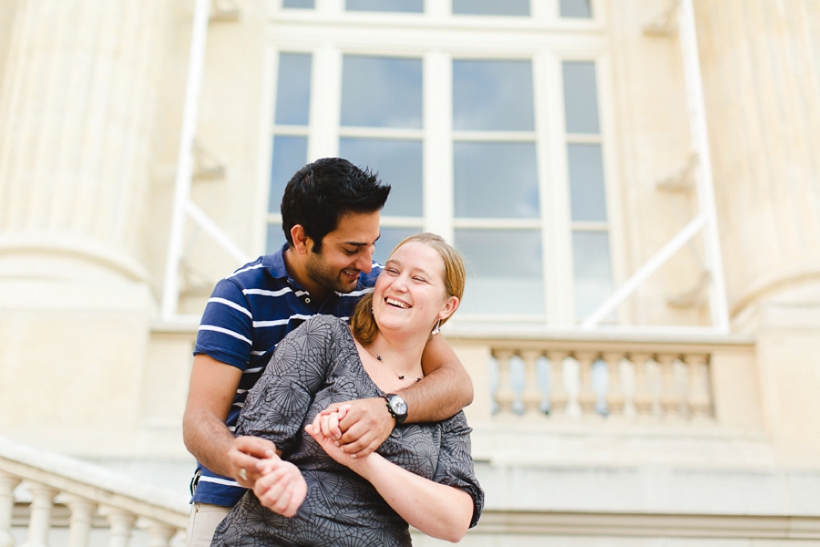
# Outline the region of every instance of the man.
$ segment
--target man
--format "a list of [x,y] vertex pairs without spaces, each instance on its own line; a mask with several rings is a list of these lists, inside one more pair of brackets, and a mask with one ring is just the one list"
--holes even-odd
[[[193,507],[188,529],[188,546],[210,545],[215,527],[262,473],[261,459],[275,456],[275,446],[267,440],[250,437],[233,438],[232,431],[248,391],[260,377],[277,343],[310,316],[323,313],[348,318],[360,296],[372,289],[380,269],[371,262],[379,232],[379,215],[391,188],[380,183],[378,177],[339,158],[325,158],[303,167],[288,183],[280,206],[287,243],[278,251],[247,264],[217,284],[203,314],[198,334],[183,427],[185,445],[200,462],[194,480]],[[406,415],[396,416],[396,400],[375,399],[356,400],[339,426],[343,434],[338,441],[346,452],[362,457],[376,449],[388,437],[398,419],[414,422],[446,420],[472,401],[472,387],[468,375],[442,336],[433,336],[424,351],[423,366],[426,376],[436,375],[435,381],[424,380],[398,393],[407,405]]]

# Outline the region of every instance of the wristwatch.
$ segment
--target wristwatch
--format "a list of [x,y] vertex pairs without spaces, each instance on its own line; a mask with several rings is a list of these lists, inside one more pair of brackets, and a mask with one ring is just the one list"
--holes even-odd
[[396,425],[402,424],[406,420],[408,412],[408,408],[406,403],[403,398],[396,394],[391,393],[384,396],[387,403],[387,408],[391,415],[396,421]]

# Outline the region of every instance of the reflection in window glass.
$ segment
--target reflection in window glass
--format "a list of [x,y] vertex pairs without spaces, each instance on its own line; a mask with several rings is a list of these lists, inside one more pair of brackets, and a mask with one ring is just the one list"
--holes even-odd
[[456,229],[455,234],[455,248],[464,256],[467,273],[467,281],[460,313],[540,315],[544,313],[544,291],[540,232],[536,230],[480,230]]
[[311,54],[282,53],[279,57],[277,98],[276,99],[275,124],[308,125],[311,76]]
[[284,8],[293,8],[314,9],[314,0],[283,0],[283,4],[282,4]]
[[340,138],[340,156],[347,159],[356,165],[369,167],[373,172],[378,172],[382,181],[392,186],[389,198],[382,212],[383,215],[402,216],[422,216],[422,142],[407,140],[383,140],[359,138]]
[[271,223],[267,225],[266,246],[265,254],[271,254],[279,250],[285,243],[286,239],[282,229],[282,225],[279,223]]
[[606,221],[607,217],[601,144],[568,144],[568,152],[572,218],[573,221]]
[[380,230],[380,237],[376,244],[376,249],[373,258],[379,264],[384,265],[388,257],[397,244],[406,238],[421,231],[420,229],[408,228],[388,228],[382,227]]
[[455,60],[453,64],[453,129],[458,130],[518,130],[529,131],[534,129],[533,86],[531,61],[513,61]]
[[563,75],[566,129],[567,133],[584,133],[595,134],[599,133],[599,120],[595,66],[593,62],[568,62],[563,62]]
[[401,12],[422,13],[424,6],[423,0],[346,0],[345,10],[350,11],[370,11],[393,12]]
[[591,0],[560,0],[560,11],[561,17],[570,18],[592,18]]
[[390,127],[400,128],[422,128],[422,63],[420,59],[356,56],[345,56],[343,63],[342,99],[341,122],[343,126]]
[[269,197],[269,212],[276,213],[280,211],[281,200],[287,183],[299,169],[307,163],[307,137],[277,136],[273,140],[273,153]]
[[589,315],[610,296],[613,290],[611,278],[610,251],[607,232],[582,232],[578,231],[573,233],[573,247],[576,314],[577,319],[583,319]]
[[538,188],[535,143],[510,143],[456,142],[454,146],[454,201],[456,217],[499,218],[537,218],[539,214]]
[[529,0],[452,0],[452,14],[459,14],[486,15],[499,15],[530,16],[530,11]]

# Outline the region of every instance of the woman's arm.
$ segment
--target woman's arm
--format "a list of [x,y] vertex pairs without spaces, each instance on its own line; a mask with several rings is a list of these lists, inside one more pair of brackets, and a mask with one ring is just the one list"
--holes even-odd
[[316,422],[305,427],[307,431],[334,460],[346,466],[370,482],[389,505],[408,523],[428,535],[453,542],[461,541],[472,521],[474,510],[474,503],[470,495],[458,488],[437,483],[410,472],[374,453],[362,458],[342,452],[331,437],[325,435],[321,429],[328,429],[324,424],[318,425],[323,416],[317,416]]

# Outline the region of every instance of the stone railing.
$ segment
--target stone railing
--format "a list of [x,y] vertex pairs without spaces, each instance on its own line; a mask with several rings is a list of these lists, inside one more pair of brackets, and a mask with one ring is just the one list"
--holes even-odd
[[80,461],[57,454],[41,451],[0,437],[0,547],[12,547],[15,543],[14,530],[24,532],[24,547],[47,547],[56,529],[65,532],[68,547],[82,547],[101,544],[95,538],[102,533],[108,536],[103,543],[113,547],[127,547],[132,534],[146,534],[149,547],[163,547],[184,544],[184,534],[189,512],[186,498]]
[[646,424],[657,423],[742,426],[754,428],[761,425],[759,386],[753,340],[742,337],[702,337],[688,339],[607,337],[599,336],[595,338],[581,336],[549,339],[503,338],[451,338],[451,342],[469,369],[474,380],[477,401],[482,392],[491,394],[484,418],[496,421],[509,415],[547,422],[581,422],[597,417],[607,422]]

